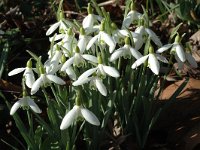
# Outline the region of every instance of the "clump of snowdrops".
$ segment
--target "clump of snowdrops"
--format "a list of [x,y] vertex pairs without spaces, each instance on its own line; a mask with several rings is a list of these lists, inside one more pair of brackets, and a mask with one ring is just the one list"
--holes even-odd
[[[62,9],[58,10],[59,14],[57,22],[50,26],[46,33],[51,44],[47,54],[49,59],[43,61],[42,57],[27,51],[32,56],[27,62],[25,67],[13,69],[8,75],[11,76],[22,73],[23,96],[10,107],[10,113],[14,118],[17,126],[27,145],[23,146],[31,150],[44,149],[76,149],[79,145],[75,144],[78,140],[82,141],[87,149],[99,149],[102,141],[106,137],[108,130],[108,124],[116,122],[121,131],[116,135],[111,136],[131,135],[136,138],[139,147],[144,148],[149,132],[156,121],[162,109],[162,108],[155,110],[154,104],[162,92],[167,75],[171,69],[181,70],[184,64],[196,68],[197,64],[192,56],[188,46],[186,50],[181,42],[183,36],[180,36],[175,30],[171,39],[172,43],[167,43],[163,44],[159,38],[149,25],[150,21],[144,9],[144,14],[137,12],[134,3],[130,1],[126,7],[124,17],[121,24],[117,25],[111,19],[109,13],[102,9],[97,8],[101,13],[96,15],[91,4],[88,4],[88,15],[83,19],[82,23],[75,23],[65,18]],[[18,116],[19,107],[27,112],[28,127],[24,125],[25,116]],[[186,83],[184,83],[174,94],[171,99],[174,99],[179,93]],[[173,68],[173,64],[176,60],[178,64],[178,68]],[[164,78],[163,82],[159,83],[161,78]]]

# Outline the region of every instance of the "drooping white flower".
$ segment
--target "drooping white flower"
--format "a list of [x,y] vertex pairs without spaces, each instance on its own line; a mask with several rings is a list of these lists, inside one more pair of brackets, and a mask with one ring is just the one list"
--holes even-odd
[[65,83],[65,81],[55,75],[49,73],[45,73],[44,68],[41,67],[40,70],[40,76],[34,83],[31,89],[31,95],[35,94],[39,89],[41,86],[45,86],[53,82],[60,85],[64,85]]
[[94,43],[101,44],[102,42],[106,43],[109,47],[109,52],[112,53],[114,51],[116,44],[111,36],[104,31],[105,22],[103,20],[100,28],[100,32],[91,39],[88,43],[86,48],[87,50],[91,48],[91,47]]
[[85,60],[92,61],[90,62],[97,63],[97,58],[94,56],[88,54],[84,54],[80,53],[79,47],[77,46],[76,45],[75,52],[74,56],[73,56],[66,61],[63,65],[61,69],[61,71],[64,71],[73,64],[74,65],[79,67],[84,65],[83,64],[85,63]]
[[82,106],[75,105],[64,117],[61,123],[60,128],[62,130],[63,130],[69,127],[78,117],[82,117],[88,122],[93,125],[99,126],[100,124],[99,120],[98,119],[92,112],[87,109],[82,107]]
[[86,35],[85,32],[84,28],[81,27],[80,30],[79,38],[78,43],[79,44],[77,44],[79,48],[81,53],[85,53],[84,52],[86,49],[86,47],[91,38],[91,36]]
[[126,17],[124,19],[122,23],[122,28],[129,28],[130,25],[135,21],[139,20],[142,16],[143,15],[135,10],[135,5],[133,2],[131,5],[131,11],[129,12],[128,13]]
[[27,63],[27,66],[24,68],[17,68],[13,70],[8,73],[8,76],[12,76],[22,72],[24,71],[24,72],[23,76],[25,77],[25,81],[26,85],[30,88],[32,88],[33,83],[35,82],[35,78],[32,68],[32,63],[30,59]]
[[82,25],[85,30],[89,30],[93,28],[94,24],[99,21],[100,23],[102,19],[103,18],[97,15],[94,15],[92,9],[91,5],[92,4],[88,3],[88,9],[87,7],[88,13],[88,14],[83,20]]
[[107,90],[104,84],[103,83],[101,78],[95,75],[93,75],[93,76],[85,78],[77,78],[79,79],[72,83],[74,84],[71,85],[76,86],[82,85],[89,82],[90,82],[90,88],[95,90],[98,89],[98,90],[103,96],[107,96]]
[[134,38],[135,47],[138,51],[146,41],[146,38],[149,36],[152,41],[158,46],[161,47],[162,45],[162,44],[158,36],[150,29],[143,26],[140,26],[136,28],[135,33],[139,34],[138,35],[137,38]]
[[139,66],[143,63],[148,59],[148,66],[154,74],[158,75],[159,74],[160,66],[159,62],[157,61],[159,60],[165,63],[168,63],[167,59],[163,56],[155,53],[153,53],[153,49],[151,46],[149,49],[149,54],[142,57],[135,61],[131,67],[133,69],[137,68]]
[[131,56],[131,54],[134,58],[138,59],[142,57],[142,54],[134,48],[132,46],[131,48],[129,37],[126,37],[125,40],[125,45],[122,47],[114,51],[115,52],[111,55],[110,60],[111,62],[114,61],[120,57],[124,57],[126,60],[126,58],[130,58]]
[[57,22],[50,26],[51,27],[47,30],[46,35],[48,36],[52,34],[55,30],[59,28],[59,30],[66,30],[67,28],[63,21],[61,20]]
[[30,96],[25,96],[21,98],[19,98],[19,100],[11,107],[10,114],[11,115],[12,115],[21,107],[26,107],[24,108],[29,107],[36,113],[40,113],[42,112],[40,108],[38,106]]
[[170,53],[173,54],[178,57],[180,61],[185,62],[186,60],[186,58],[184,50],[181,44],[180,43],[180,37],[178,34],[175,39],[175,42],[172,44],[167,44],[163,46],[156,51],[156,53],[162,53],[167,50],[171,48]]

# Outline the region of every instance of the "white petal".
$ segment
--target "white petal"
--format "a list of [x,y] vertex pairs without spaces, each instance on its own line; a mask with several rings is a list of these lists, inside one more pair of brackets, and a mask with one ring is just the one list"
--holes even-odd
[[57,34],[56,32],[55,36],[49,38],[49,41],[52,42],[53,40],[56,41],[64,38],[65,36],[65,34]]
[[117,59],[122,56],[123,52],[123,50],[125,50],[123,47],[121,48],[117,49],[119,50],[114,51],[114,52],[111,56],[109,60],[110,62],[111,60],[111,62],[116,60]]
[[88,77],[94,73],[97,69],[98,68],[93,68],[91,69],[90,69],[86,71],[81,75],[79,76],[78,80],[84,79]]
[[186,58],[190,64],[193,68],[197,68],[198,67],[197,63],[194,58],[190,53],[185,53]]
[[66,70],[67,75],[73,80],[76,80],[76,75],[73,69],[71,68],[73,67],[68,67]]
[[65,81],[61,79],[61,78],[54,75],[49,74],[45,76],[49,79],[49,80],[54,82],[55,83],[60,85],[64,85],[65,83]]
[[76,86],[82,85],[90,81],[90,79],[88,78],[81,78],[83,79],[79,79],[72,83],[74,84],[71,85]]
[[177,44],[175,48],[176,48],[176,51],[177,55],[182,62],[185,62],[186,58],[185,57],[185,53],[181,45],[179,44]]
[[82,55],[83,58],[89,61],[96,63],[98,63],[97,57],[87,54]]
[[105,31],[100,31],[101,39],[102,40],[108,45],[109,45],[109,51],[111,54],[114,50],[116,45],[114,41],[111,36],[104,32]]
[[162,44],[159,38],[151,29],[145,28],[146,31],[149,35],[154,43],[160,47],[162,46]]
[[36,113],[41,113],[42,112],[40,108],[38,106],[32,99],[28,99],[28,104],[32,110]]
[[114,68],[109,66],[104,66],[103,64],[103,69],[106,73],[107,74],[111,76],[116,78],[120,76],[119,72]]
[[87,109],[83,108],[81,108],[81,113],[82,115],[85,119],[87,121],[91,124],[98,126],[100,125],[100,123],[98,119],[92,112]]
[[102,82],[103,81],[99,79],[95,79],[95,83],[97,88],[99,91],[103,96],[107,96],[107,90],[105,86]]
[[56,23],[50,26],[51,27],[47,30],[46,34],[47,36],[54,32],[58,27],[59,26],[61,22],[60,21]]
[[31,88],[32,88],[32,86],[35,81],[35,79],[32,69],[27,67],[24,74],[25,78],[25,82],[28,87]]
[[167,50],[171,47],[172,47],[173,44],[167,44],[163,46],[156,51],[156,53],[162,53]]
[[84,18],[82,24],[83,28],[91,28],[92,27],[94,23],[94,19],[92,14],[90,14]]
[[63,130],[69,127],[77,117],[78,115],[78,110],[75,108],[74,108],[68,112],[63,119],[61,125],[60,124],[60,129]]
[[168,63],[168,60],[163,56],[159,54],[155,54],[157,59],[164,63]]
[[12,76],[22,72],[27,68],[17,68],[13,70],[8,73],[8,76]]
[[130,47],[130,51],[131,53],[134,57],[134,58],[138,59],[142,57],[142,55],[139,51],[135,49]]
[[86,38],[81,38],[80,40],[79,38],[78,45],[79,48],[81,53],[83,53],[84,52],[86,48],[87,42]]
[[175,54],[175,58],[178,64],[178,69],[181,69],[179,70],[183,69],[184,64],[179,58],[177,55],[178,54]]
[[10,115],[12,115],[18,110],[21,105],[21,101],[20,100],[18,101],[12,106],[10,111]]
[[43,81],[42,76],[40,76],[33,84],[31,90],[31,95],[35,94],[39,89],[42,83],[43,83],[42,79]]
[[160,65],[157,59],[154,54],[149,54],[149,58],[148,61],[149,67],[152,71],[154,73],[157,75],[159,74],[160,66]]
[[150,55],[145,55],[147,56],[144,56],[135,61],[131,67],[133,69],[137,68],[139,66],[146,61],[149,56]]
[[133,20],[131,16],[131,14],[129,15],[127,15],[125,19],[124,19],[122,24],[122,28],[128,28],[132,22]]
[[87,50],[90,49],[91,46],[96,42],[99,37],[99,33],[98,35],[94,36],[88,43],[86,48]]
[[61,71],[64,71],[73,64],[74,60],[74,57],[69,58],[66,62],[65,62],[61,68]]

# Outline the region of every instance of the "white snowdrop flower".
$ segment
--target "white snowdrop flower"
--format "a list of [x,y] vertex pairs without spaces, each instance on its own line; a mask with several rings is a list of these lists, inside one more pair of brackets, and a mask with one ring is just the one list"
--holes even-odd
[[154,74],[158,75],[159,74],[160,66],[159,62],[157,61],[159,60],[165,63],[168,63],[167,59],[163,56],[158,54],[153,53],[153,47],[150,47],[149,50],[149,54],[142,57],[135,61],[131,67],[133,69],[137,68],[139,66],[143,63],[148,59],[148,66]]
[[158,36],[150,29],[143,26],[140,26],[136,28],[135,33],[137,33],[139,36],[136,38],[134,38],[135,47],[138,51],[140,49],[145,42],[147,37],[149,36],[152,41],[158,46],[161,47],[162,45],[162,44]]
[[33,110],[35,113],[40,113],[42,112],[40,108],[38,106],[30,96],[25,96],[21,98],[19,98],[19,99],[12,107],[11,106],[10,115],[13,115],[20,107],[25,108],[30,107],[32,111]]
[[180,43],[180,37],[178,34],[175,39],[175,42],[172,44],[168,44],[163,46],[156,51],[156,53],[161,53],[171,48],[171,49],[170,53],[174,54],[181,60],[179,61],[185,62],[186,60],[186,58],[184,50],[181,44]]
[[80,30],[79,38],[78,43],[79,44],[77,44],[79,48],[81,53],[84,53],[85,50],[87,45],[91,38],[91,37],[86,35],[85,32],[84,28],[81,27]]
[[66,30],[67,28],[63,21],[62,22],[62,18],[61,20],[57,22],[50,26],[51,27],[47,30],[46,35],[48,36],[52,34],[55,30],[59,28],[59,30]]
[[31,95],[35,94],[39,89],[41,86],[46,86],[51,83],[53,82],[60,85],[64,85],[65,83],[65,81],[55,75],[48,73],[45,72],[44,68],[40,67],[39,70],[40,68],[40,77],[36,80],[32,86],[31,91]]
[[82,106],[75,105],[64,117],[61,123],[60,128],[62,130],[63,130],[69,127],[78,117],[82,117],[88,122],[93,125],[99,126],[100,124],[99,120],[98,119],[94,114],[95,113],[93,113],[87,109],[82,107]]
[[131,10],[124,19],[122,23],[122,28],[129,28],[130,25],[135,21],[139,20],[142,16],[143,15],[135,10],[135,5],[133,2],[131,5]]
[[101,44],[102,42],[106,43],[109,47],[109,52],[112,53],[114,51],[116,44],[111,36],[104,31],[105,22],[103,20],[100,28],[100,32],[91,39],[88,43],[86,48],[87,50],[90,49],[93,44],[98,41],[99,43],[97,44]]
[[125,40],[125,45],[122,47],[114,51],[115,52],[111,55],[110,60],[111,62],[114,61],[120,57],[124,57],[125,59],[128,58],[130,59],[131,58],[131,54],[134,58],[138,59],[142,57],[142,54],[134,48],[132,46],[131,48],[129,37],[126,37]]
[[90,61],[94,63],[97,63],[97,58],[94,56],[88,54],[84,54],[80,53],[79,47],[77,46],[76,45],[75,52],[74,56],[73,56],[66,61],[63,65],[61,69],[61,71],[64,71],[73,64],[74,65],[78,67],[80,67],[84,65],[85,61],[86,60]]
[[85,79],[89,77],[90,76],[95,73],[96,75],[104,78],[104,76],[105,78],[107,74],[108,75],[112,77],[118,78],[120,75],[118,71],[113,67],[104,65],[103,63],[102,65],[102,60],[100,56],[98,56],[98,63],[99,63],[97,67],[90,69],[86,71],[81,75],[80,75],[78,79]]
[[83,28],[87,30],[92,29],[95,23],[99,21],[100,23],[102,19],[103,18],[97,15],[94,15],[92,11],[92,8],[90,3],[88,3],[88,9],[87,7],[88,12],[88,16],[86,16],[83,20],[82,24]]
[[24,68],[17,68],[13,70],[8,73],[8,76],[12,76],[22,72],[24,71],[23,77],[24,76],[25,78],[25,85],[26,83],[27,87],[32,88],[32,86],[35,81],[35,79],[32,67],[32,63],[31,59],[27,62],[27,66]]
[[83,78],[85,79],[81,78],[77,78],[79,79],[72,83],[74,84],[71,85],[76,86],[82,85],[89,82],[90,82],[90,88],[94,90],[98,89],[98,90],[103,96],[107,96],[107,90],[104,84],[103,83],[101,78],[96,75],[93,74],[91,77]]

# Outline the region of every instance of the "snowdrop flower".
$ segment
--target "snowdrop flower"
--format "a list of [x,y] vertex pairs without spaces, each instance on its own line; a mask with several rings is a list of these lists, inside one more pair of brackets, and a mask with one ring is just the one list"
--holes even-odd
[[62,18],[61,20],[57,22],[50,26],[51,27],[47,30],[46,35],[48,36],[52,34],[58,27],[61,32],[61,30],[65,31],[67,28],[63,21],[62,22]]
[[83,85],[84,84],[90,82],[90,88],[94,90],[98,89],[98,90],[103,96],[107,96],[107,90],[104,84],[103,83],[101,78],[94,74],[93,73],[92,77],[82,78],[82,77],[75,81],[75,83],[74,81],[72,85],[75,86]]
[[35,94],[39,89],[41,86],[45,86],[51,83],[52,82],[53,82],[60,85],[64,85],[65,83],[65,81],[55,75],[48,73],[45,72],[44,68],[41,67],[39,68],[40,72],[40,76],[34,83],[31,89],[31,95]]
[[90,49],[93,44],[98,41],[100,45],[102,42],[103,42],[107,44],[109,47],[109,52],[112,53],[114,51],[116,44],[111,36],[104,31],[105,26],[105,22],[103,21],[102,21],[100,29],[100,32],[90,40],[86,48],[87,50]]
[[130,58],[131,56],[131,54],[134,58],[138,59],[142,57],[142,54],[138,51],[132,47],[131,48],[130,41],[129,37],[126,37],[125,40],[125,44],[124,46],[120,48],[115,51],[114,52],[111,56],[110,59],[111,62],[114,61],[120,57],[121,57],[123,56],[126,60],[126,58]]
[[118,78],[120,75],[118,71],[113,67],[107,66],[102,64],[102,60],[100,56],[98,56],[98,63],[99,63],[97,67],[90,69],[86,71],[81,75],[80,75],[78,79],[79,79],[79,80],[88,78],[89,76],[95,73],[96,75],[101,77],[103,78],[107,77],[105,76],[108,75],[112,77]]
[[[149,36],[152,41],[158,46],[161,47],[162,45],[162,44],[159,38],[151,29],[147,28],[142,25],[142,26],[137,27],[135,31],[135,34],[136,32],[139,36],[136,38],[134,38],[135,47],[138,51],[140,49],[145,42],[147,37]],[[141,21],[142,23],[142,20]]]
[[129,28],[130,25],[135,21],[139,20],[142,16],[143,15],[135,10],[135,5],[133,2],[131,5],[131,10],[124,19],[122,24],[122,28]]
[[22,98],[18,98],[20,99],[12,106],[10,111],[10,115],[13,115],[20,107],[25,108],[29,108],[29,107],[36,113],[40,113],[42,112],[40,108],[38,106],[30,96],[23,96]]
[[87,9],[88,13],[88,17],[87,15],[83,20],[82,25],[84,29],[89,30],[93,28],[95,22],[99,22],[97,21],[101,22],[102,18],[100,16],[96,15],[93,14],[91,5],[92,4],[88,3],[88,8]]
[[8,73],[8,76],[12,76],[15,75],[24,71],[23,77],[24,76],[25,78],[25,82],[27,86],[27,87],[32,88],[32,86],[35,81],[35,79],[32,68],[32,63],[31,58],[30,61],[29,59],[25,68],[17,68]]
[[99,126],[100,124],[99,120],[98,119],[92,112],[87,109],[82,107],[80,102],[80,98],[78,95],[76,99],[76,104],[64,117],[61,123],[60,128],[62,130],[63,130],[69,127],[78,117],[82,117],[88,122],[93,125]]
[[94,56],[88,54],[84,54],[80,53],[80,50],[78,46],[77,47],[76,45],[75,52],[74,56],[68,59],[63,65],[61,69],[61,71],[64,71],[73,64],[74,65],[78,67],[80,67],[84,65],[85,61],[86,60],[90,61],[94,63],[97,63],[97,58]]
[[131,68],[134,69],[141,65],[141,64],[146,62],[147,58],[148,60],[148,66],[152,71],[153,73],[157,75],[159,74],[160,66],[159,62],[157,61],[159,60],[165,63],[168,63],[167,59],[161,55],[157,54],[152,51],[154,51],[152,45],[149,49],[149,54],[144,56],[140,58],[134,62]]
[[161,53],[171,48],[172,47],[171,51],[170,52],[170,53],[175,55],[177,59],[178,58],[180,61],[185,62],[186,60],[186,58],[184,50],[181,44],[180,43],[180,37],[178,34],[175,39],[175,42],[172,44],[167,44],[163,46],[156,51],[156,53]]
[[81,27],[80,29],[80,33],[79,37],[78,44],[77,44],[79,48],[81,53],[83,53],[85,50],[88,43],[91,38],[90,36],[85,35],[85,31],[84,28]]

